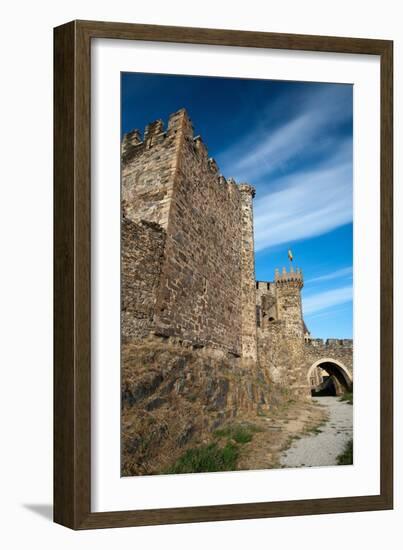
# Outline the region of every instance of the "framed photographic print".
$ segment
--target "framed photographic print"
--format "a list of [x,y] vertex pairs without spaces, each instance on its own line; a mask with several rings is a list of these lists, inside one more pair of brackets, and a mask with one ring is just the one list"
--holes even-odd
[[390,41],[82,21],[73,21],[55,29],[55,185],[54,476],[54,521],[74,529],[83,529],[388,509],[393,507],[392,244],[392,45]]

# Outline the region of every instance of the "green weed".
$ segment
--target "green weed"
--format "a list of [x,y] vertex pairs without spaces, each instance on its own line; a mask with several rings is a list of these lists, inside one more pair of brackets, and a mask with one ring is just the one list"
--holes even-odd
[[245,444],[251,441],[255,433],[262,430],[260,427],[253,424],[246,425],[230,425],[220,429],[214,431],[214,437],[225,437],[231,439],[240,444]]
[[170,467],[163,473],[171,474],[194,473],[209,472],[228,471],[235,470],[239,452],[238,448],[233,443],[229,442],[222,449],[215,443],[208,444],[197,448],[189,449]]
[[347,403],[352,405],[353,403],[353,393],[351,392],[346,392],[341,396],[339,400],[342,401],[346,401]]
[[341,454],[338,455],[337,460],[337,464],[340,465],[349,465],[353,464],[353,441],[352,439],[347,442],[347,443],[344,450]]

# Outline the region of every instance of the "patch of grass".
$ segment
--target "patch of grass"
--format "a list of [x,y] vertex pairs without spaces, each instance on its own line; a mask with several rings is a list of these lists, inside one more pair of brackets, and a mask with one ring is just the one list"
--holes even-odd
[[215,443],[208,444],[197,448],[189,449],[170,467],[163,472],[169,474],[196,473],[208,472],[229,471],[235,470],[239,452],[238,447],[229,441],[222,449]]
[[349,465],[353,464],[353,441],[352,439],[347,442],[347,443],[344,450],[341,454],[338,455],[337,460],[337,464],[340,465]]
[[311,427],[308,427],[303,431],[307,434],[312,434],[317,435],[320,433],[322,433],[322,431],[319,427],[315,426]]
[[353,393],[351,392],[345,392],[339,399],[339,401],[346,401],[347,403],[352,405],[353,403]]
[[214,431],[214,437],[225,437],[231,439],[240,444],[245,444],[251,441],[253,437],[254,433],[258,432],[263,430],[261,428],[253,424],[246,425],[230,425],[220,429]]

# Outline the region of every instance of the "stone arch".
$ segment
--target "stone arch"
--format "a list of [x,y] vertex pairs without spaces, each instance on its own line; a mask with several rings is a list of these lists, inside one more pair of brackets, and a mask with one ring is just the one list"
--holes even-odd
[[353,385],[353,379],[352,374],[348,368],[341,362],[335,359],[328,357],[324,357],[314,362],[308,370],[307,377],[309,386],[312,388],[311,379],[313,374],[315,370],[319,367],[328,372],[329,376],[335,376],[338,380],[342,386],[344,386],[346,390],[351,390]]

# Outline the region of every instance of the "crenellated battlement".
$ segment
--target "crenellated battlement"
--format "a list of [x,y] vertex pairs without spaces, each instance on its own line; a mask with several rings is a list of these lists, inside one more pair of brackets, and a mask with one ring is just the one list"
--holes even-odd
[[193,139],[193,127],[185,109],[182,109],[170,115],[168,121],[167,130],[164,129],[164,123],[160,118],[146,125],[143,134],[140,129],[134,129],[123,136],[122,145],[122,161],[124,165],[130,162],[138,155],[142,153],[146,150],[159,144],[164,143],[165,140],[172,141],[180,131]]
[[166,130],[162,120],[158,119],[146,125],[143,133],[138,129],[134,129],[123,136],[121,148],[123,169],[130,169],[136,158],[149,151],[148,156],[158,155],[157,149],[166,152],[172,149],[172,156],[178,152],[176,146],[179,142],[189,150],[202,169],[216,177],[216,185],[226,189],[231,193],[237,191],[255,196],[255,188],[246,183],[237,184],[233,178],[224,178],[215,159],[209,156],[208,149],[200,135],[194,136],[194,130],[192,122],[188,115],[186,109],[182,108],[169,116]]
[[263,291],[269,291],[273,288],[274,284],[274,282],[272,281],[256,281],[256,289]]
[[353,347],[353,339],[326,339],[326,340],[318,338],[308,338],[305,343],[309,346],[320,348],[346,348],[348,349]]
[[180,133],[186,140],[191,141],[195,152],[201,157],[208,159],[208,153],[207,148],[200,135],[195,136],[192,122],[187,113],[186,109],[181,109],[176,112],[171,114],[168,119],[166,130],[162,119],[158,119],[147,124],[143,132],[139,129],[134,129],[124,135],[122,141],[122,160],[124,164],[128,162],[136,155],[149,148],[162,143],[167,139],[177,137]]
[[303,288],[303,274],[301,269],[297,268],[295,272],[292,266],[291,267],[289,273],[284,266],[281,273],[280,273],[278,268],[276,268],[275,273],[275,282],[277,286],[280,286],[290,284],[299,288]]

